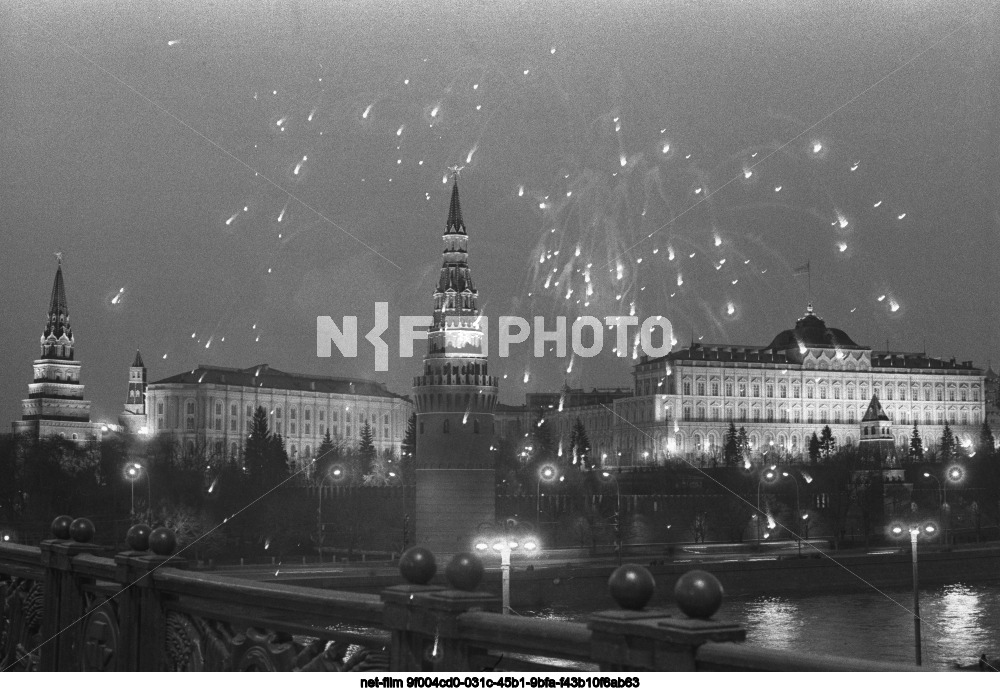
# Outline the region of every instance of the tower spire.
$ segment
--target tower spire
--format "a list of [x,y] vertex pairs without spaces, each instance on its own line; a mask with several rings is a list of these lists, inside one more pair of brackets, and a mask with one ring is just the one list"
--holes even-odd
[[446,234],[455,233],[465,234],[466,230],[463,222],[460,204],[458,186],[458,178],[462,167],[458,166],[454,166],[450,168],[453,185],[448,217],[446,224]]
[[55,253],[57,258],[57,267],[50,298],[50,303],[45,327],[41,341],[41,352],[42,358],[52,358],[72,360],[74,341],[69,319],[67,299],[61,265],[62,259],[61,253]]

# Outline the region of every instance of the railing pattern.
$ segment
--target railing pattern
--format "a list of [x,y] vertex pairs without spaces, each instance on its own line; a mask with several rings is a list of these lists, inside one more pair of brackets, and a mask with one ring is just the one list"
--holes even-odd
[[722,586],[709,572],[691,571],[680,578],[674,592],[680,612],[647,609],[655,586],[651,573],[636,564],[619,567],[609,578],[609,591],[620,608],[592,614],[587,623],[562,622],[500,614],[496,596],[477,590],[485,569],[476,555],[456,554],[445,568],[446,585],[432,583],[438,569],[433,553],[421,547],[409,549],[399,563],[403,583],[373,595],[282,585],[189,571],[185,560],[174,555],[176,541],[170,530],[137,525],[128,530],[128,550],[116,553],[91,542],[95,531],[90,520],[59,517],[53,523],[53,538],[36,547],[0,544],[0,595],[4,609],[0,630],[0,669],[20,671],[488,671],[861,670],[918,670],[913,668],[852,659],[768,651],[746,646],[743,626],[713,619],[722,601]]

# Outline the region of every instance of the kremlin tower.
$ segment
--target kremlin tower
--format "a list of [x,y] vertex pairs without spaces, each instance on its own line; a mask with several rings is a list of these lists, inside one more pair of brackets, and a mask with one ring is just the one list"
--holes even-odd
[[134,360],[129,370],[129,379],[128,392],[124,410],[119,416],[119,423],[123,430],[136,434],[148,432],[146,420],[146,403],[147,371],[139,351],[137,350]]
[[416,543],[444,555],[470,550],[480,524],[495,522],[495,482],[492,446],[494,441],[494,413],[498,392],[498,379],[489,375],[478,293],[475,288],[468,263],[468,238],[462,217],[456,171],[443,241],[443,262],[434,297],[433,323],[428,332],[428,352],[424,359],[423,374],[414,379],[417,431],[416,462]]
[[81,442],[100,439],[102,425],[90,422],[90,401],[84,400],[84,387],[80,382],[81,362],[74,359],[75,340],[70,324],[62,268],[61,253],[57,253],[57,269],[51,294],[47,320],[40,342],[41,357],[33,363],[34,378],[29,387],[29,397],[22,401],[22,420],[13,422],[13,433],[37,439],[53,436]]

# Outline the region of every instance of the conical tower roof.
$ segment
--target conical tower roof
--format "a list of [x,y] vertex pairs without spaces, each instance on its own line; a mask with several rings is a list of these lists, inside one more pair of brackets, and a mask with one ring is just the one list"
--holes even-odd
[[131,367],[145,367],[140,353],[138,349]]
[[884,411],[878,399],[877,395],[873,395],[873,396],[865,414],[862,419],[862,422],[881,421],[891,421]]
[[466,230],[463,222],[460,204],[457,176],[454,181],[448,217],[446,224],[446,233],[456,233],[465,234]]
[[68,315],[68,310],[64,282],[61,267],[61,258],[58,258],[57,268],[50,299],[49,315]]

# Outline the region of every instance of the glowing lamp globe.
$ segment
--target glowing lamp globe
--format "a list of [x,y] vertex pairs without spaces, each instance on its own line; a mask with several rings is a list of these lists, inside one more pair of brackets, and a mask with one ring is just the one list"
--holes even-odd
[[619,567],[613,572],[608,581],[608,587],[611,595],[620,608],[627,610],[640,610],[645,607],[652,598],[655,588],[655,581],[651,573],[644,567],[634,564],[627,564]]
[[710,573],[700,570],[693,570],[686,573],[679,578],[674,589],[675,598],[682,612],[692,618],[697,619],[710,619],[718,610],[721,605],[723,596],[723,588],[718,579]]
[[406,550],[402,555],[399,562],[399,572],[408,583],[419,585],[425,585],[429,583],[436,573],[436,561],[432,552],[426,548],[417,546]]

